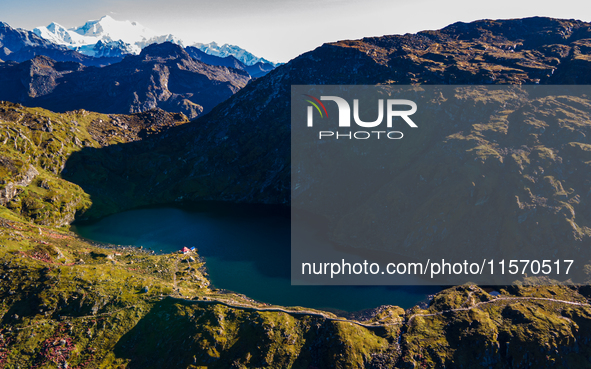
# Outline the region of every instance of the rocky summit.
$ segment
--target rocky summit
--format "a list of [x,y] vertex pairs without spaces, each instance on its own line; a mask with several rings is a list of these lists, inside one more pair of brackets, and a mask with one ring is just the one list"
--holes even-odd
[[[114,244],[107,248],[82,240],[60,227],[76,219],[91,218],[143,205],[198,200],[285,204],[290,202],[290,86],[294,84],[590,84],[591,25],[580,21],[543,18],[458,23],[441,30],[330,43],[308,52],[252,82],[199,119],[188,123],[182,115],[156,110],[130,115],[116,115],[117,103],[134,94],[127,89],[136,70],[150,81],[148,88],[136,81],[137,106],[198,111],[181,82],[221,84],[226,97],[231,96],[233,69],[211,68],[186,58],[183,52],[157,48],[98,71],[75,64],[60,64],[44,58],[2,68],[23,68],[21,98],[67,105],[50,96],[96,98],[92,90],[121,95],[99,102],[107,115],[79,110],[61,114],[11,103],[1,104],[0,277],[0,365],[11,367],[200,368],[257,367],[280,368],[473,368],[586,368],[590,360],[591,293],[588,286],[461,286],[444,289],[424,305],[407,310],[388,305],[358,316],[344,316],[298,307],[267,306],[240,295],[212,289],[199,256],[159,255]],[[457,126],[425,126],[423,139],[410,155],[394,159],[401,172],[383,190],[403,189],[407,197],[388,196],[393,205],[405,207],[405,217],[416,220],[418,213],[450,212],[458,234],[470,238],[505,225],[509,237],[492,240],[509,248],[520,242],[552,248],[555,242],[589,242],[589,114],[590,100],[559,95],[546,96],[529,105],[471,95],[473,103],[488,104],[489,121],[458,120]],[[469,232],[476,202],[492,222]],[[522,113],[532,118],[517,127],[512,117]],[[333,237],[346,239],[346,232],[333,226]],[[407,234],[421,231],[408,222]],[[425,238],[416,242],[440,242],[445,239]],[[174,109],[184,99],[188,110]],[[3,77],[16,87],[18,78]],[[209,78],[191,71],[207,71]]]
[[122,114],[146,111],[157,107],[172,112],[182,112],[190,118],[194,118],[208,111],[246,85],[250,78],[247,72],[225,67],[207,65],[193,59],[179,46],[169,43],[149,45],[138,56],[130,55],[120,62],[101,68],[86,68],[82,64],[70,62],[57,62],[45,56],[39,56],[19,64],[9,63],[0,66],[0,83],[7,87],[0,92],[0,99],[21,103],[30,106],[40,106],[54,111],[63,112],[70,110],[84,109],[97,112]]

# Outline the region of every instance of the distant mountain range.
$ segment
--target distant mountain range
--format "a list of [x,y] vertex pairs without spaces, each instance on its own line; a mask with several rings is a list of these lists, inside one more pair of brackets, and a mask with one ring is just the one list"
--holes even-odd
[[247,51],[239,47],[234,45],[224,44],[220,46],[215,42],[212,42],[207,44],[197,43],[191,45],[210,55],[222,57],[233,56],[245,64],[251,66],[260,63],[270,64],[276,66],[276,64],[269,61],[263,58],[259,58]]
[[[5,61],[23,62],[32,59],[36,56],[46,56],[57,62],[76,62],[88,66],[104,66],[119,62],[127,55],[138,55],[142,49],[150,45],[169,42],[182,46],[182,42],[172,35],[158,36],[153,32],[134,22],[120,22],[106,16],[97,21],[90,21],[81,27],[73,28],[68,30],[56,23],[52,23],[48,26],[36,28],[32,31],[11,28],[7,23],[0,22],[0,62]],[[208,49],[210,53],[206,52],[195,46],[189,46],[185,50],[193,58],[206,64],[229,67],[245,71],[254,79],[262,76],[274,69],[276,65],[235,46],[224,45],[220,47]],[[238,57],[234,56],[230,51],[235,53]]]
[[216,105],[225,100],[247,84],[251,78],[247,72],[239,69],[206,64],[194,59],[180,46],[169,42],[154,44],[143,49],[140,55],[129,55],[119,62],[101,68],[85,67],[82,63],[70,62],[57,62],[45,56],[37,56],[32,59],[19,63],[0,63],[0,99],[24,104],[30,106],[38,106],[59,112],[82,109],[105,113],[134,113],[159,108],[172,112],[182,112],[190,118],[194,118],[210,110]]
[[185,51],[193,58],[207,64],[234,68],[246,71],[251,77],[256,78],[263,76],[274,69],[274,65],[260,61],[252,65],[247,65],[232,55],[228,55],[223,57],[208,54],[193,46],[185,47]]
[[159,35],[136,22],[124,21],[118,21],[108,16],[104,16],[98,20],[87,21],[83,26],[68,29],[54,22],[46,27],[38,27],[32,30],[36,35],[54,43],[90,56],[119,56],[127,54],[139,54],[144,47],[155,43],[172,42],[183,46],[182,42],[173,35]]
[[[97,57],[105,56],[114,57],[130,54],[139,54],[144,47],[154,43],[171,42],[183,46],[183,41],[171,34],[160,35],[136,22],[116,20],[109,16],[104,16],[97,20],[88,21],[82,26],[67,29],[59,24],[54,22],[45,27],[36,27],[32,32],[44,39],[77,51],[85,55]],[[221,46],[214,42],[207,44],[198,43],[193,45],[207,54],[220,57],[232,56],[247,66],[252,66],[258,63],[269,64],[275,68],[275,64],[265,59],[257,57],[251,53],[237,46],[225,44]]]
[[[52,39],[47,40],[30,31],[15,29],[4,23],[0,23],[0,82],[3,88],[0,92],[0,99],[19,103],[29,106],[39,106],[59,112],[68,110],[83,109],[106,113],[128,113],[141,112],[158,107],[171,112],[182,112],[190,118],[195,118],[208,111],[243,87],[253,78],[262,77],[275,67],[271,64],[259,61],[252,65],[247,65],[232,55],[221,57],[208,54],[193,46],[183,49],[182,44],[172,36],[155,36],[138,24],[126,22],[118,22],[104,16],[99,22],[87,22],[84,26],[71,30],[66,30],[55,23],[44,29],[36,29],[37,33]],[[113,41],[111,37],[124,36],[126,41],[139,40],[132,45],[121,40]],[[95,51],[93,56],[80,53],[91,48]],[[242,56],[254,61],[252,54],[243,51]],[[69,42],[69,46],[56,44],[56,42]],[[133,53],[143,47],[139,56]],[[80,51],[69,49],[74,46]],[[168,39],[174,41],[159,42]]]
[[6,23],[0,21],[0,60],[5,61],[13,61],[20,62],[28,60],[38,55],[43,55],[51,58],[56,61],[72,61],[81,63],[87,66],[102,66],[110,64],[122,58],[111,58],[101,57],[97,58],[82,54],[78,52],[52,42],[38,36],[32,32],[21,29],[15,29],[11,27]]

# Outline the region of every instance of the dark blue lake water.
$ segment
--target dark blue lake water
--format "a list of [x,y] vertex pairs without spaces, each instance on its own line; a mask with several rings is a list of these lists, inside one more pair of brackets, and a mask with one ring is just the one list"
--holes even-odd
[[425,299],[428,294],[437,292],[437,287],[403,286],[388,287],[380,286],[292,286],[290,280],[290,224],[289,211],[267,207],[209,204],[202,204],[189,207],[161,207],[132,210],[109,216],[95,222],[75,225],[72,230],[86,239],[114,244],[142,246],[160,253],[178,252],[183,246],[198,248],[200,256],[204,257],[213,287],[234,291],[263,302],[286,306],[299,306],[352,312],[376,307],[382,305],[395,305],[408,308]]

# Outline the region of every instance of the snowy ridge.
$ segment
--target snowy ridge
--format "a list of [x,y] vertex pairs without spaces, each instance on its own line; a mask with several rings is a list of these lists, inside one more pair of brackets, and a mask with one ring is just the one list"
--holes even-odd
[[221,57],[226,57],[231,55],[245,64],[251,66],[259,62],[270,64],[276,66],[275,64],[263,58],[257,57],[251,53],[235,45],[224,44],[220,47],[216,42],[212,42],[207,44],[197,43],[191,45],[210,55]]
[[[36,27],[32,32],[43,39],[93,57],[109,56],[114,57],[129,54],[139,54],[143,48],[155,43],[171,42],[183,46],[183,41],[171,34],[165,35],[160,35],[136,22],[128,21],[118,21],[107,15],[97,20],[88,21],[82,26],[67,29],[61,25],[54,22],[44,27]],[[207,44],[198,43],[193,45],[202,51],[210,55],[221,57],[233,56],[247,66],[252,66],[260,62],[274,66],[278,65],[263,58],[258,57],[247,51],[235,45],[224,44],[220,46],[215,42]]]
[[37,36],[29,31],[21,29],[15,29],[11,27],[8,23],[0,21],[0,47],[6,48],[10,46],[10,47],[14,47],[16,43],[22,43],[22,45],[17,47],[19,48],[11,50],[14,51],[20,49],[23,45],[32,47],[45,46],[49,44],[45,39],[37,37]]
[[124,21],[118,21],[108,16],[104,16],[98,20],[87,21],[83,26],[68,29],[54,22],[46,27],[37,27],[32,31],[37,35],[54,43],[67,46],[69,48],[90,56],[103,56],[105,46],[110,50],[109,55],[120,54],[139,54],[142,48],[154,43],[160,43],[169,41],[183,46],[181,40],[172,35],[158,35],[147,28],[136,22]]

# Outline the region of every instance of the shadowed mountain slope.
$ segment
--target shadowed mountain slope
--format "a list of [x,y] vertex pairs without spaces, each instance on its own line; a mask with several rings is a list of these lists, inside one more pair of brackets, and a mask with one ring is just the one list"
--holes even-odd
[[[290,86],[296,84],[374,84],[443,83],[548,84],[591,83],[590,34],[589,23],[543,18],[532,18],[523,20],[487,21],[452,25],[439,31],[340,42],[324,45],[291,61],[251,84],[196,122],[172,129],[165,134],[135,145],[126,145],[122,151],[108,153],[111,162],[119,163],[107,175],[106,182],[134,189],[134,196],[118,196],[119,191],[105,192],[102,184],[90,182],[75,174],[92,153],[80,152],[67,163],[70,179],[92,193],[110,194],[102,199],[116,210],[144,204],[181,200],[212,200],[242,202],[288,204],[290,199]],[[591,206],[587,200],[586,182],[591,183],[585,157],[591,131],[589,112],[591,101],[577,101],[551,96],[532,104],[491,100],[483,122],[460,119],[455,126],[424,125],[418,138],[401,140],[399,153],[389,161],[398,174],[385,179],[382,197],[390,199],[392,209],[407,209],[402,213],[388,214],[387,219],[397,219],[397,239],[425,246],[458,242],[468,248],[487,234],[487,247],[556,249],[563,242],[576,248],[589,241],[591,234]],[[421,228],[440,225],[438,217],[416,223],[420,214],[447,213],[451,222],[444,233],[425,237]],[[546,129],[532,135],[539,128],[534,118],[529,126],[513,126],[513,117],[522,114],[546,116]],[[333,238],[344,244],[349,243],[349,231],[333,228]],[[557,106],[563,106],[569,119],[565,122]],[[491,199],[482,206],[473,205],[483,199]],[[167,167],[165,176],[157,169]],[[318,214],[325,215],[320,203]],[[361,208],[346,211],[367,212]],[[499,235],[499,228],[508,230]]]
[[[589,23],[543,18],[530,18],[521,20],[493,21],[480,21],[468,24],[458,23],[437,31],[426,31],[414,35],[388,36],[327,44],[302,55],[249,85],[196,122],[168,132],[166,136],[155,137],[154,145],[159,147],[166,156],[182,156],[183,160],[177,167],[178,173],[185,173],[183,182],[189,188],[194,185],[196,192],[186,191],[184,196],[235,201],[289,203],[290,85],[298,84],[378,84],[441,83],[476,84],[485,83],[484,75],[494,76],[495,84],[549,84],[590,83],[591,51],[586,45],[591,45],[591,32]],[[208,180],[233,186],[231,190],[225,186],[209,189]],[[204,173],[208,173],[207,178],[195,179]],[[571,68],[579,63],[576,74]],[[224,153],[216,157],[213,153]]]

